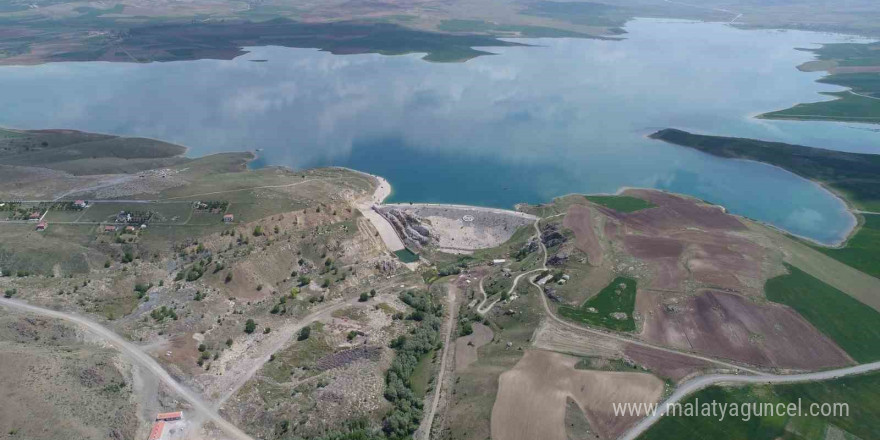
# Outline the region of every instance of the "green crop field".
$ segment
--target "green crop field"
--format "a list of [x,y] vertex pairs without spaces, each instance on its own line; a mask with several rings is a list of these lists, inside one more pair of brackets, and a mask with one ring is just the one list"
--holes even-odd
[[854,236],[847,242],[845,247],[839,249],[814,246],[817,250],[850,266],[875,277],[880,279],[880,215],[869,215],[864,215],[865,222]]
[[[635,323],[632,316],[635,304],[637,281],[631,278],[623,277],[617,277],[609,285],[604,288],[595,296],[589,299],[578,308],[567,306],[561,306],[558,311],[560,315],[571,320],[576,321],[620,331],[635,331]],[[616,319],[610,315],[616,312],[623,312],[627,315],[625,319]],[[591,307],[596,309],[596,313],[587,310]],[[621,284],[626,286],[620,289]]]
[[832,339],[858,362],[868,362],[880,359],[880,318],[880,313],[793,266],[785,265],[791,273],[770,279],[765,283],[765,293],[769,300],[790,306],[821,331]]
[[[829,438],[852,439],[880,439],[880,401],[876,397],[880,391],[880,373],[810,383],[769,386],[764,385],[735,388],[710,387],[695,394],[681,404],[710,403],[736,405],[741,409],[744,405],[770,403],[779,404],[799,403],[804,415],[791,417],[787,414],[780,416],[751,415],[747,421],[741,416],[726,415],[722,421],[719,416],[685,416],[665,417],[639,438],[642,440],[695,439],[732,440],[748,439],[753,440],[823,440]],[[842,403],[848,405],[848,416],[808,416],[811,404]],[[846,432],[850,435],[826,436],[830,428]]]
[[583,196],[590,201],[617,211],[627,213],[655,207],[656,205],[644,200],[635,197],[627,196],[614,196],[588,195],[590,196]]

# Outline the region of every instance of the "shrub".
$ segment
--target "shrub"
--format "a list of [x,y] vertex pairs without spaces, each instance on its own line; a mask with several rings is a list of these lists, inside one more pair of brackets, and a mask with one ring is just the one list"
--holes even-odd
[[248,319],[246,322],[244,331],[246,332],[244,333],[250,334],[254,332],[256,328],[256,324],[253,319]]
[[308,339],[310,336],[311,330],[309,326],[306,326],[301,329],[298,335],[297,341],[302,341]]
[[361,293],[359,299],[360,302],[365,302],[369,300],[370,298],[369,294],[365,292],[363,293]]

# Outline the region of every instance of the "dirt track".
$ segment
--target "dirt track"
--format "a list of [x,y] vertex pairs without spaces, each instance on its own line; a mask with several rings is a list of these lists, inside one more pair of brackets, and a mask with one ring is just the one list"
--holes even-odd
[[249,435],[224,419],[206,402],[197,394],[170,376],[167,371],[141,349],[105,327],[93,321],[77,315],[51,310],[4,298],[0,298],[0,304],[12,310],[46,316],[71,322],[83,327],[91,333],[111,344],[132,361],[154,374],[164,383],[181,397],[192,405],[192,409],[200,415],[214,423],[231,438],[242,440],[253,440]]

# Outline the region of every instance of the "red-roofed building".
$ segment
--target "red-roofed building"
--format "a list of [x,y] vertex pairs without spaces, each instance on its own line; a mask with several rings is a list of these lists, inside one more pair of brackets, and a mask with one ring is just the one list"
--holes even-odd
[[112,225],[105,225],[103,229],[104,232],[111,232],[111,233],[116,231],[116,226]]
[[37,225],[36,230],[39,231],[44,231],[47,227],[47,222],[43,221],[40,221]]
[[39,220],[41,217],[42,216],[40,212],[39,211],[35,211],[30,214],[28,218],[30,219],[28,220]]
[[230,223],[234,221],[234,215],[232,214],[225,214],[223,217],[223,222]]
[[164,421],[168,421],[181,420],[183,416],[183,412],[177,411],[179,412],[160,413],[157,415],[156,420]]
[[74,206],[78,208],[85,208],[87,205],[86,201],[82,200],[77,200],[74,202]]
[[165,422],[163,421],[157,421],[153,426],[150,433],[148,440],[160,440],[162,436],[164,428]]
[[135,232],[136,228],[133,226],[129,226],[131,225],[127,226],[126,225],[125,230],[127,232]]

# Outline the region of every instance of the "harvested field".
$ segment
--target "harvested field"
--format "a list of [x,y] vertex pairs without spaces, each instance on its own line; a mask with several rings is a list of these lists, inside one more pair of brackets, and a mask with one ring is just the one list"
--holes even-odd
[[551,320],[543,322],[541,327],[536,330],[533,342],[534,347],[565,353],[569,353],[581,356],[615,358],[622,357],[625,343],[609,337],[585,333],[563,325]]
[[574,231],[576,238],[576,247],[587,254],[590,265],[595,266],[601,265],[603,260],[603,250],[599,242],[595,229],[598,226],[593,217],[593,212],[589,207],[581,205],[572,205],[565,216],[563,222],[563,226]]
[[459,371],[463,370],[478,360],[478,349],[484,345],[492,341],[493,335],[491,328],[479,323],[472,323],[473,333],[469,335],[460,337],[455,342],[455,370]]
[[643,338],[651,342],[751,364],[784,368],[811,370],[852,364],[852,360],[845,352],[790,308],[776,305],[762,305],[740,296],[716,291],[705,290],[682,301],[666,300],[659,292],[641,291],[637,299],[637,309],[644,318]]
[[[605,215],[598,220],[587,215],[591,208],[581,205],[571,205],[563,225],[575,232],[577,247],[589,255],[591,247],[598,246],[590,243],[620,242],[622,246],[611,246],[612,252],[605,255],[619,265],[619,250],[644,264],[640,286],[649,289],[692,293],[699,288],[711,288],[761,297],[764,282],[781,271],[781,253],[765,244],[758,244],[745,232],[746,226],[736,217],[726,214],[722,208],[706,204],[694,199],[653,190],[630,190],[625,192],[652,202],[653,208],[624,213],[597,204],[593,209]],[[587,222],[603,224],[599,227],[585,228]]]
[[627,224],[635,226],[642,225],[647,230],[681,230],[690,226],[705,230],[717,229],[722,230],[743,230],[747,228],[735,217],[727,214],[722,207],[707,204],[688,197],[668,193],[660,191],[643,189],[627,189],[624,194],[647,200],[658,207],[626,214],[621,214],[611,210],[605,210],[616,217],[625,219]]
[[614,417],[612,403],[640,403],[657,402],[665,388],[663,382],[655,376],[643,373],[604,372],[574,369],[578,358],[550,352],[534,350],[527,352],[515,367],[500,376],[498,394],[492,411],[491,426],[492,440],[530,440],[534,439],[563,440],[567,439],[565,422],[567,397],[573,399],[584,413],[593,431],[601,438],[615,438],[639,417]]
[[626,357],[636,363],[644,366],[660,377],[668,378],[676,382],[694,373],[714,368],[712,364],[701,360],[682,355],[654,349],[634,344],[629,344],[624,348],[624,353]]

